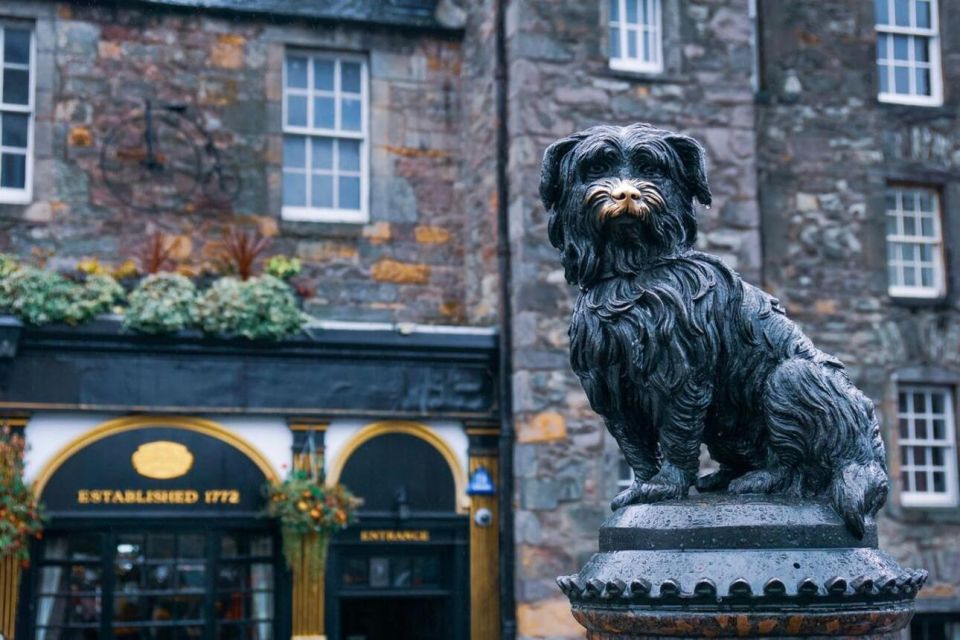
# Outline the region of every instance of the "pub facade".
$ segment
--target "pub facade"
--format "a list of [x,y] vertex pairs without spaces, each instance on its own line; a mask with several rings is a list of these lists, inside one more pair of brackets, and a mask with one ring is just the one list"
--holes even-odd
[[[0,169],[0,252],[48,272],[71,272],[90,259],[112,271],[130,259],[144,275],[150,241],[164,272],[178,272],[202,289],[232,236],[271,244],[256,268],[272,255],[294,256],[303,266],[295,289],[307,324],[281,340],[252,340],[203,332],[196,324],[156,335],[132,330],[112,311],[79,325],[20,322],[4,315],[0,364],[0,423],[26,437],[26,476],[46,509],[44,539],[33,542],[29,569],[9,558],[0,570],[0,635],[21,638],[500,638],[502,544],[511,544],[509,513],[510,476],[500,462],[503,415],[495,239],[494,182],[468,179],[479,155],[462,152],[482,144],[467,123],[492,95],[494,68],[465,59],[467,48],[492,49],[492,41],[466,31],[467,12],[450,2],[208,2],[20,2],[0,1],[4,83],[0,111],[5,169]],[[278,522],[265,516],[266,485],[306,467],[322,470],[328,484],[341,483],[363,500],[358,523],[333,538],[323,573],[289,567]]]

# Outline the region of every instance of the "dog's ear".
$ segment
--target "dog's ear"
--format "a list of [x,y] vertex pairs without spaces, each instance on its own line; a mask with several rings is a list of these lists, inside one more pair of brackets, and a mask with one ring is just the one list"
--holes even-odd
[[549,212],[557,204],[562,194],[562,183],[560,175],[560,170],[563,159],[577,143],[581,142],[586,136],[585,132],[579,132],[556,141],[547,148],[542,159],[539,190],[541,199],[545,207]]
[[713,202],[707,178],[705,159],[705,150],[696,140],[688,136],[677,134],[666,137],[666,142],[671,146],[680,158],[687,187],[692,195],[703,205],[709,206]]

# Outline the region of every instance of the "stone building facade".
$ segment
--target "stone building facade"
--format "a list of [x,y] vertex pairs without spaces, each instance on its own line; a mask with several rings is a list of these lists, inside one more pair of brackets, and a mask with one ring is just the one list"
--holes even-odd
[[[621,454],[588,404],[567,362],[567,324],[574,295],[546,238],[546,214],[537,196],[540,157],[550,141],[594,124],[644,122],[694,135],[706,148],[714,205],[700,210],[700,245],[782,299],[791,315],[823,349],[839,356],[881,411],[895,487],[919,477],[918,443],[901,444],[901,422],[915,442],[919,418],[951,422],[956,443],[956,410],[921,411],[913,394],[954,407],[960,381],[956,243],[960,228],[949,210],[958,199],[958,99],[951,89],[960,53],[960,16],[946,0],[921,0],[794,0],[530,0],[298,2],[168,1],[90,2],[0,0],[0,18],[34,33],[32,194],[28,202],[0,204],[0,251],[44,259],[51,268],[68,268],[89,256],[113,263],[133,254],[153,229],[175,237],[176,261],[191,274],[209,267],[230,224],[255,229],[272,238],[272,251],[300,256],[311,295],[304,308],[321,320],[396,328],[392,323],[420,323],[419,332],[500,332],[500,397],[485,415],[468,419],[453,411],[416,414],[467,468],[481,458],[506,464],[499,488],[507,494],[499,521],[500,629],[474,628],[473,638],[561,639],[583,636],[553,579],[580,566],[595,551],[596,532],[621,481]],[[293,219],[284,212],[286,97],[319,95],[289,79],[284,64],[304,51],[362,58],[367,100],[365,212],[360,221]],[[158,206],[134,208],[112,184],[131,177],[104,160],[104,147],[134,130],[148,98],[155,108],[176,102],[197,125],[183,141],[202,149],[208,134],[239,190],[203,183],[188,196],[149,184],[137,194]],[[882,515],[883,542],[905,565],[928,567],[933,577],[921,601],[917,638],[956,632],[960,610],[960,509],[923,495],[903,496],[897,487]],[[925,101],[919,75],[907,83],[914,100],[879,101],[878,94],[898,92],[895,72],[880,86],[877,41],[886,37],[924,39],[944,76]],[[912,282],[891,282],[888,243],[910,244],[887,221],[903,218],[907,193],[918,224],[937,215],[941,261],[917,269]],[[304,428],[288,433],[283,424],[311,425],[339,450],[373,412],[360,406],[342,423],[325,416],[277,415],[270,434],[302,445]],[[952,499],[957,494],[957,446],[944,441],[937,455],[953,456]],[[917,48],[905,58],[915,71],[925,63]],[[921,492],[938,494],[932,469]],[[940,274],[924,288],[925,267]],[[938,26],[924,31],[924,10]],[[877,24],[883,8],[891,25]],[[43,414],[39,429],[57,419]]]

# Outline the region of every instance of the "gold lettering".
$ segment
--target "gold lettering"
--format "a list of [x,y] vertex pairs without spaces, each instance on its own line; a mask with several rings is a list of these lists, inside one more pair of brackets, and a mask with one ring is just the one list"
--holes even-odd
[[87,504],[89,501],[89,491],[85,490],[78,490],[77,501],[80,504]]
[[360,542],[430,542],[430,532],[427,530],[362,530],[360,533]]

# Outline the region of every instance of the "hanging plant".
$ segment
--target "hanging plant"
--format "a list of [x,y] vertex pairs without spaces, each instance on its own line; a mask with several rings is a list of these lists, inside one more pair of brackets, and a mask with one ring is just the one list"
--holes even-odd
[[267,515],[280,520],[285,558],[293,571],[303,568],[312,573],[324,572],[330,536],[356,522],[356,512],[361,502],[342,485],[327,486],[324,482],[322,472],[315,470],[293,470],[285,480],[272,483],[267,487],[268,498]]
[[23,457],[25,446],[23,437],[6,426],[0,427],[0,559],[14,556],[26,565],[29,559],[29,542],[31,538],[42,538],[43,516],[42,510],[30,486],[25,483],[23,478],[24,466]]

